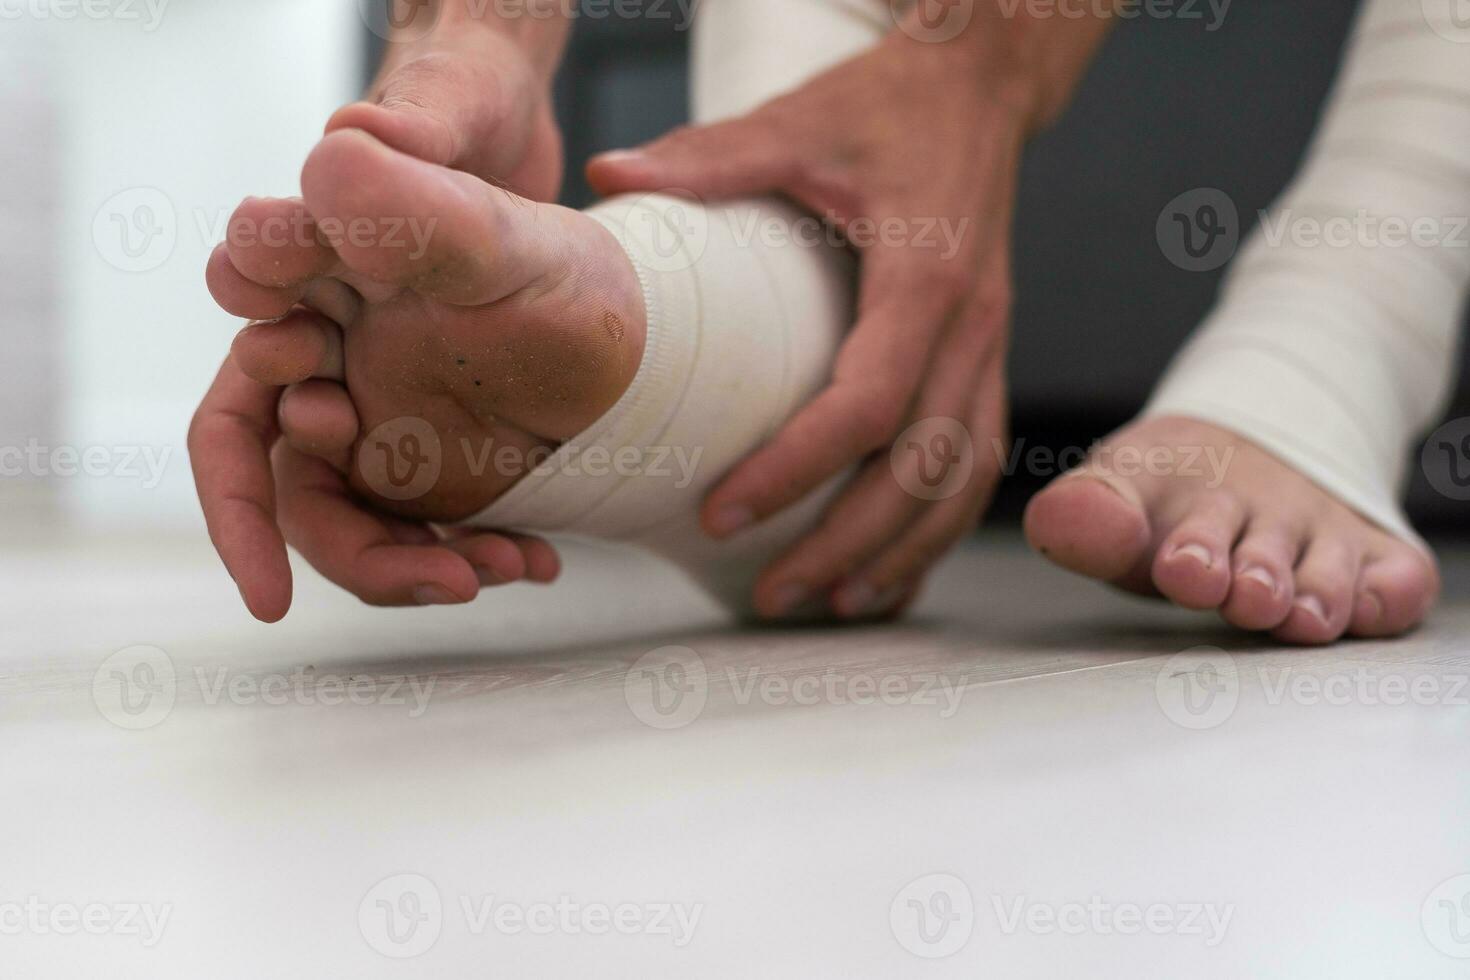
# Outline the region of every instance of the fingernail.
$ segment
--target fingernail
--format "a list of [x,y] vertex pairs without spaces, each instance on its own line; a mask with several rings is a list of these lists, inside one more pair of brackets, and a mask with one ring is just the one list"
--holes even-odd
[[1194,559],[1208,569],[1213,565],[1213,556],[1210,550],[1201,544],[1191,543],[1177,546],[1171,554],[1171,558],[1186,557]]
[[859,616],[871,611],[877,596],[875,588],[866,582],[856,582],[843,587],[834,598],[834,606],[840,615],[851,617]]
[[1374,592],[1366,591],[1359,596],[1357,605],[1356,618],[1365,625],[1375,625],[1381,620],[1384,609],[1381,599]]
[[735,533],[750,525],[754,519],[753,511],[748,507],[741,505],[728,505],[717,510],[713,516],[711,523],[711,530],[718,537],[724,537]]
[[642,153],[636,150],[620,149],[597,154],[595,158],[597,161],[615,164],[634,161],[643,157]]
[[427,584],[416,588],[413,593],[414,600],[422,606],[457,604],[461,601],[443,586],[435,584]]
[[1274,596],[1278,592],[1275,578],[1268,570],[1259,565],[1251,565],[1241,569],[1237,574],[1237,578],[1250,580],[1262,585]]
[[1296,599],[1294,605],[1299,609],[1324,624],[1328,622],[1325,606],[1319,598],[1313,595],[1303,595]]
[[486,566],[476,565],[475,569],[479,583],[483,586],[495,586],[503,584],[507,584],[511,580],[500,574],[494,570]]
[[788,583],[776,589],[773,598],[775,615],[784,615],[805,602],[809,593],[805,586],[797,583]]

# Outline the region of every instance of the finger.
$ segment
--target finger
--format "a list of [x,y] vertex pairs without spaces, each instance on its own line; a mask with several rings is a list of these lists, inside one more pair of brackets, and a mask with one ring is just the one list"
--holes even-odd
[[[862,570],[847,580],[833,596],[834,606],[842,615],[863,615],[882,609],[886,598],[905,585],[922,577],[953,545],[973,531],[992,500],[1001,476],[1001,457],[975,445],[973,470],[956,495],[936,502]],[[1006,424],[1004,396],[998,370],[990,371],[968,426],[972,434],[1003,432]]]
[[527,579],[542,584],[550,584],[560,576],[562,569],[561,560],[553,545],[544,539],[536,536],[521,534],[511,534],[507,536],[517,542],[525,557],[527,565]]
[[314,376],[341,381],[344,377],[342,338],[340,327],[326,316],[303,307],[299,307],[281,319],[250,324],[238,333],[232,345],[232,356],[245,374],[260,384],[279,386],[298,383]]
[[763,615],[777,618],[790,612],[856,569],[915,520],[922,501],[903,490],[895,481],[886,454],[868,463],[848,488],[828,507],[819,526],[776,560],[760,577],[755,588],[755,607]]
[[[1004,303],[991,303],[977,296],[951,324],[937,347],[915,413],[919,417],[910,430],[921,452],[890,451],[871,461],[861,476],[828,508],[827,518],[817,532],[801,541],[771,567],[758,585],[757,600],[798,591],[784,583],[795,582],[810,590],[843,577],[917,534],[933,510],[951,512],[951,523],[964,520],[963,508],[942,503],[946,495],[972,501],[993,491],[984,486],[988,470],[999,470],[999,459],[980,445],[1000,431],[997,421],[984,413],[991,406],[1000,406],[1006,308]],[[886,593],[902,584],[892,579],[878,585],[859,576],[835,591],[834,609],[844,616],[867,616],[892,603]],[[934,438],[942,439],[942,460],[927,448]],[[929,472],[935,462],[944,467],[936,474]],[[977,418],[987,427],[974,429]]]
[[[884,550],[892,547],[935,503],[934,493],[965,494],[973,492],[966,482],[946,481],[941,470],[939,485],[925,479],[933,461],[925,454],[891,451],[878,453],[827,509],[818,528],[791,547],[764,572],[757,583],[755,597],[757,610],[778,617],[874,560]],[[946,469],[957,462],[972,473],[976,438],[960,419],[969,417],[985,352],[981,344],[952,331],[940,348],[917,412],[924,417],[914,425],[918,443],[927,447],[927,434],[941,435],[946,441]],[[857,579],[836,591],[835,611],[848,616],[867,616],[882,608],[878,592],[869,583]]]
[[319,277],[331,275],[340,270],[338,258],[321,236],[316,222],[300,199],[248,198],[237,207],[227,227],[226,250],[233,266],[246,280],[262,286],[280,289],[300,287]]
[[526,559],[521,549],[516,543],[505,536],[493,533],[481,533],[448,541],[444,545],[462,556],[475,568],[481,586],[496,586],[521,580],[526,575]]
[[[556,580],[561,572],[561,562],[554,546],[541,537],[518,532],[496,532],[497,536],[513,542],[521,552],[525,565],[525,579],[540,584],[548,584]],[[452,541],[462,538],[474,537],[484,532],[474,528],[464,527],[442,528],[448,540]]]
[[351,494],[342,476],[321,460],[306,456],[280,443],[273,456],[278,481],[281,525],[293,547],[323,576],[371,605],[392,606],[455,604],[471,601],[479,591],[479,579],[466,558],[441,544],[419,545],[398,543],[387,520],[365,509]]
[[343,474],[349,473],[353,448],[361,427],[356,409],[346,389],[340,384],[331,380],[313,379],[288,387],[282,395],[278,407],[278,420],[281,431],[288,444],[298,452],[321,459]]
[[708,496],[702,510],[702,525],[714,538],[726,537],[785,508],[873,450],[887,447],[910,407],[937,336],[948,321],[952,301],[948,293],[930,288],[930,281],[920,275],[906,280],[902,270],[915,270],[915,263],[892,249],[874,249],[864,264],[863,299],[858,323],[837,357],[832,384],[798,412],[771,441],[738,465]]
[[788,188],[797,181],[799,160],[793,150],[805,144],[788,138],[774,113],[760,109],[748,116],[715,124],[677,129],[659,139],[635,149],[608,152],[592,158],[585,171],[589,183],[600,195],[679,188],[707,197],[729,197]]
[[277,391],[250,380],[230,358],[226,360],[192,420],[187,439],[196,487],[213,544],[236,583],[250,613],[264,622],[276,622],[285,615],[291,603],[292,577],[284,540],[276,521],[275,496],[269,453],[277,434],[274,420]]

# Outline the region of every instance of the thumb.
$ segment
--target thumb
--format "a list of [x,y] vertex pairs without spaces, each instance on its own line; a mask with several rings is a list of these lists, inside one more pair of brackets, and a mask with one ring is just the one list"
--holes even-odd
[[786,189],[792,182],[797,170],[794,145],[759,111],[749,116],[705,126],[683,127],[639,148],[602,153],[589,161],[586,172],[590,185],[601,195],[680,188],[708,198],[723,198]]

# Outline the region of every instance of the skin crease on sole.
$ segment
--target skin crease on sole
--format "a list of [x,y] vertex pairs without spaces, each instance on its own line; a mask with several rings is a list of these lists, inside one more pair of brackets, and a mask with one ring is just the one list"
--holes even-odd
[[[1388,637],[1404,633],[1422,622],[1439,594],[1439,576],[1434,561],[1417,548],[1380,529],[1272,455],[1228,431],[1193,419],[1158,417],[1138,421],[1111,436],[1085,465],[1055,480],[1032,500],[1025,514],[1025,535],[1036,550],[1061,567],[1139,594],[1161,597],[1188,609],[1217,610],[1226,622],[1246,630],[1267,632],[1280,641],[1297,644],[1326,644],[1343,636]],[[1178,474],[1108,465],[1124,447],[1181,461]],[[1182,463],[1203,458],[1219,461],[1218,467]]]

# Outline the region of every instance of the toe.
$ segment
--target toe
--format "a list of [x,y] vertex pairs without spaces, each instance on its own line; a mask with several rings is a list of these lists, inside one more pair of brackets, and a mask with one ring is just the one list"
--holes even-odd
[[240,204],[229,222],[226,245],[229,257],[235,268],[245,279],[263,286],[278,288],[299,287],[314,279],[340,270],[337,257],[321,238],[316,223],[301,200],[250,198]]
[[1146,551],[1150,537],[1148,517],[1136,488],[1123,478],[1095,476],[1084,470],[1059,478],[1031,499],[1024,516],[1025,535],[1033,548],[1052,561],[1072,571],[1108,582],[1121,578],[1137,565]]
[[1295,570],[1295,593],[1290,614],[1272,633],[1279,639],[1288,643],[1319,644],[1334,641],[1344,632],[1353,613],[1354,593],[1362,561],[1361,545],[1354,533],[1335,528],[1317,528]]
[[1232,555],[1232,579],[1229,594],[1221,610],[1222,617],[1232,625],[1249,630],[1269,630],[1283,623],[1291,611],[1294,594],[1293,568],[1301,551],[1301,538],[1299,533],[1284,525],[1273,525],[1252,521]]
[[1392,542],[1387,548],[1365,561],[1354,601],[1350,630],[1355,636],[1384,637],[1400,634],[1419,624],[1432,606],[1439,592],[1438,574],[1432,559],[1406,543]]
[[302,297],[305,286],[275,287],[262,285],[247,278],[236,268],[229,254],[228,245],[221,243],[212,253],[206,268],[206,283],[211,295],[219,306],[232,315],[253,320],[268,320],[284,316]]
[[1192,609],[1213,609],[1225,602],[1231,587],[1230,562],[1231,551],[1244,526],[1246,515],[1238,497],[1231,493],[1217,491],[1202,494],[1193,500],[1184,516],[1165,538],[1158,551],[1152,567],[1153,581],[1161,593],[1181,606]]
[[297,383],[313,377],[341,380],[344,374],[341,331],[335,323],[319,313],[301,307],[282,319],[252,324],[240,331],[232,344],[232,355],[243,372],[258,383],[275,386]]
[[328,134],[311,153],[301,175],[305,200],[321,234],[348,268],[377,282],[392,283],[456,305],[471,306],[492,303],[535,282],[550,271],[566,268],[568,235],[565,209],[531,204],[471,176],[427,163],[396,151],[362,130],[342,129]]

